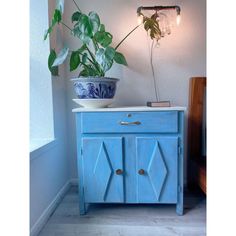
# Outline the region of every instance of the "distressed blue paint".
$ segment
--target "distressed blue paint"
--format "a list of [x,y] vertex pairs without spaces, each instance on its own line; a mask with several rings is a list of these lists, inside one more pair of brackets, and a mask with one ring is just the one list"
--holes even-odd
[[165,163],[161,153],[158,141],[156,141],[155,147],[150,161],[148,166],[147,173],[149,177],[154,192],[157,200],[158,201],[162,190],[163,188],[164,183],[167,176],[167,171]]
[[83,183],[84,187],[85,203],[98,202],[102,203],[105,202],[124,202],[123,183],[123,175],[117,175],[116,172],[117,169],[123,169],[122,152],[122,137],[116,137],[108,138],[104,137],[92,138],[82,137],[83,157],[83,161],[84,181]]
[[149,202],[152,203],[160,202],[161,203],[177,203],[177,175],[178,141],[178,137],[169,137],[153,136],[148,137],[138,137],[136,141],[137,153],[137,173],[139,169],[144,169],[145,173],[144,175],[138,175],[138,202],[143,203]]
[[84,196],[84,185],[83,180],[84,178],[83,165],[84,167],[83,162],[81,150],[82,150],[81,139],[80,134],[81,136],[81,113],[77,113],[76,116],[76,126],[77,144],[77,165],[78,173],[79,179],[78,177],[79,195],[79,206],[80,214],[83,215],[86,213],[85,201]]
[[[83,133],[146,133],[144,132],[153,133],[178,133],[178,111],[161,111],[159,112],[130,112],[131,117],[127,117],[128,112],[96,112],[98,113],[92,112],[82,113],[82,119],[83,125],[82,129]],[[141,125],[121,125],[120,121],[129,122],[139,121]]]
[[176,207],[176,213],[179,215],[183,215],[184,211],[184,201],[183,197],[184,185],[184,142],[184,127],[185,121],[184,112],[179,112],[179,132],[180,136],[178,142],[179,140],[179,145],[181,152],[179,153],[178,168],[178,184],[179,188],[178,195],[178,201]]
[[106,149],[104,142],[102,142],[98,156],[94,167],[93,176],[95,187],[96,185],[95,189],[98,189],[96,197],[101,201],[105,201],[110,181],[111,175],[113,171],[110,162]]
[[[77,136],[78,158],[79,183],[80,187],[80,215],[86,212],[85,205],[89,203],[166,203],[176,204],[176,211],[179,215],[183,214],[183,152],[179,153],[179,146],[183,150],[184,146],[183,134],[184,130],[184,112],[180,111],[151,111],[147,112],[77,112]],[[132,122],[135,121],[140,121],[141,125],[120,125],[120,121]],[[122,169],[124,174],[120,175],[115,174],[117,169]],[[138,173],[139,169],[145,169],[145,175],[139,175]],[[80,151],[81,147],[83,150],[81,155]],[[131,113],[131,117],[127,115]]]
[[137,195],[136,186],[137,180],[136,161],[136,151],[135,140],[136,134],[125,134],[124,137],[124,153],[125,177],[125,202],[128,203],[137,203]]

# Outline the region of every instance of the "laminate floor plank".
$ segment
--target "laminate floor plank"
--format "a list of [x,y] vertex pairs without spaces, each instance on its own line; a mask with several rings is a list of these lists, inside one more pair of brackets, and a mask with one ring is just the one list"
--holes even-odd
[[202,236],[206,235],[206,201],[204,195],[199,193],[195,194],[187,193],[185,195],[185,215],[181,216],[178,216],[175,211],[175,205],[160,205],[144,204],[140,205],[134,204],[125,205],[119,204],[94,204],[90,205],[87,215],[81,216],[79,214],[78,197],[77,187],[72,187],[48,221],[48,222],[38,236],[124,236],[173,236],[178,235],[185,236]]

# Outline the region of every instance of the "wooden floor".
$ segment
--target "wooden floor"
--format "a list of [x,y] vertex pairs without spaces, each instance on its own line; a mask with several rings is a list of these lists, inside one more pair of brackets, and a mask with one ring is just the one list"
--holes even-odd
[[206,235],[206,201],[204,195],[197,193],[194,194],[186,193],[185,204],[185,216],[177,216],[175,212],[175,206],[171,205],[116,205],[112,204],[100,205],[94,204],[90,206],[88,214],[84,216],[79,216],[78,195],[76,187],[72,187],[40,233],[39,236],[121,236],[168,236],[177,235],[186,236],[199,236]]

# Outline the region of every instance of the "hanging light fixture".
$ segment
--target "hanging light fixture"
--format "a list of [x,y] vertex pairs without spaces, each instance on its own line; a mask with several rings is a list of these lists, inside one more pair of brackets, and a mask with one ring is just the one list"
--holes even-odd
[[[181,10],[179,6],[175,5],[176,6],[141,6],[137,9],[138,23],[139,24],[140,24],[144,23],[144,27],[146,31],[150,30],[150,35],[152,39],[156,38],[157,42],[162,36],[163,38],[166,34],[170,34],[171,31],[168,16],[163,12],[171,10],[175,10],[177,14],[176,19],[176,24],[179,25],[180,23],[181,18],[180,14]],[[155,11],[155,13],[150,17],[145,16],[142,12],[143,11]]]
[[141,14],[143,17],[142,11],[145,10],[154,10],[155,12],[169,10],[176,10],[177,16],[176,20],[178,25],[179,22],[180,24],[180,14],[181,10],[179,6],[175,5],[176,6],[147,6],[143,7],[145,6],[140,6],[137,10],[137,12],[138,18]]
[[[144,28],[148,33],[151,39],[154,40],[158,41],[163,37],[170,34],[171,33],[171,29],[172,21],[171,24],[167,14],[169,10],[175,10],[177,15],[176,17],[176,21],[177,27],[180,23],[180,19],[181,21],[180,14],[181,10],[179,6],[175,5],[176,6],[144,6],[146,7],[141,6],[137,9],[138,23],[139,25],[142,24],[144,25]],[[156,82],[153,63],[152,58],[152,54],[151,52],[150,59],[151,65],[154,83],[155,93],[156,97],[156,101],[152,102],[147,102],[147,106],[155,107],[156,106],[158,107],[163,106],[170,106],[170,101],[160,101],[159,91],[157,82]],[[150,18],[146,16],[141,12],[145,10],[150,11],[154,11],[154,15],[153,13]],[[153,48],[153,44],[154,45],[152,41],[152,50]]]

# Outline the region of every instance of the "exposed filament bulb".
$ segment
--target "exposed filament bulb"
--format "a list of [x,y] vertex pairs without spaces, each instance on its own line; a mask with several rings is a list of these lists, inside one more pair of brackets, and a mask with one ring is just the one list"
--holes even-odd
[[177,27],[178,25],[179,27],[179,25],[181,21],[181,17],[179,13],[176,18]]
[[142,14],[138,15],[137,20],[137,21],[139,25],[143,23],[143,15]]

